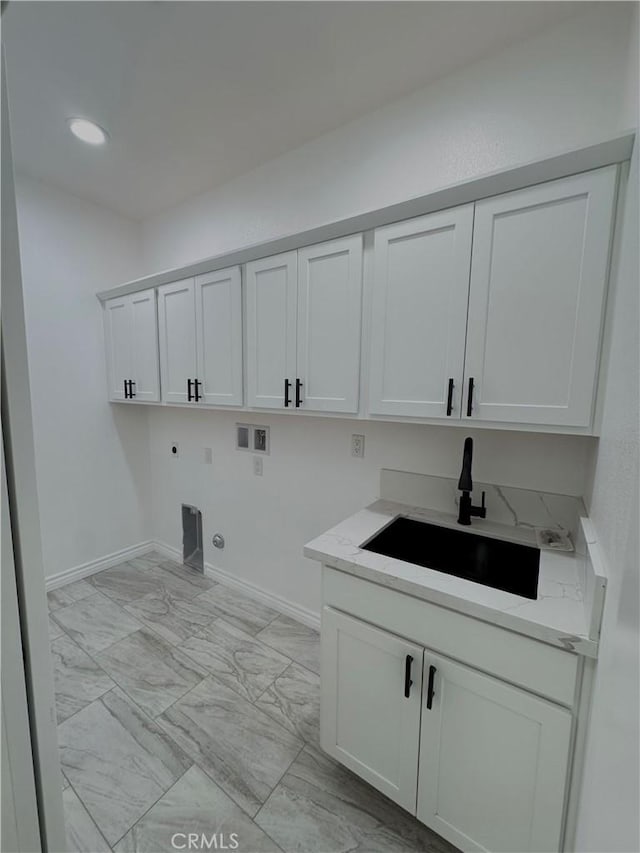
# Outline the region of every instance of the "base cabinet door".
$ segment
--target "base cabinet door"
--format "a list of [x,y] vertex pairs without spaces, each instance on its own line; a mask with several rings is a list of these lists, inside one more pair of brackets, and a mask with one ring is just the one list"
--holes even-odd
[[394,635],[325,606],[322,613],[321,712],[321,746],[330,755],[410,812],[415,815],[423,649]]
[[195,312],[195,294],[193,277],[161,286],[158,290],[158,305],[159,335],[162,395],[163,401],[171,403],[182,403],[195,402],[196,358]]
[[465,367],[466,386],[462,417],[490,421],[584,427],[591,425],[597,374],[615,195],[617,167],[612,166],[480,201],[476,204]]
[[424,654],[423,695],[417,811],[418,818],[463,851],[490,851],[494,853],[541,853],[561,850],[564,801],[571,733],[571,715],[569,711],[469,668],[432,654],[427,650]]
[[202,403],[210,405],[241,406],[243,401],[242,376],[242,308],[240,267],[233,267],[196,277],[195,282],[197,357],[197,377],[199,381],[199,393]]
[[158,334],[156,299],[155,288],[130,295],[131,306],[132,352],[132,384],[131,389],[132,399],[144,402],[156,402],[160,400]]

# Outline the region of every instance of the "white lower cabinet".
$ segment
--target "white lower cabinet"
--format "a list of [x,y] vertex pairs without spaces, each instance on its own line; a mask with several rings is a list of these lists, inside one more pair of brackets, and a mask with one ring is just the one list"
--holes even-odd
[[321,745],[325,751],[463,851],[491,851],[503,853],[543,853],[561,850],[573,717],[571,710],[438,653],[324,604],[322,616]]
[[323,643],[322,674],[321,744],[324,750],[400,805],[415,815],[423,648],[331,609],[324,608],[322,620]]
[[448,659],[425,651],[423,683],[423,705],[420,748],[417,817],[462,850],[517,852],[524,851],[559,851],[560,845],[572,717],[570,712],[523,690]]

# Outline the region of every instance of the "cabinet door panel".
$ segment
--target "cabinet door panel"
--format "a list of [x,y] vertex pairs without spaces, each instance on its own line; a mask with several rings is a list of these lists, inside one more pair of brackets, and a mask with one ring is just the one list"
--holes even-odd
[[159,334],[162,392],[163,400],[173,403],[187,403],[187,380],[196,378],[195,306],[194,293],[194,280],[190,278],[163,286],[158,289]]
[[204,403],[212,405],[242,406],[242,312],[240,267],[234,267],[197,277],[195,283],[198,364],[197,375],[202,384],[200,389]]
[[590,426],[597,373],[617,170],[613,166],[478,202],[476,206],[465,375],[475,380],[471,417],[495,421],[574,426]]
[[[324,750],[410,812],[415,815],[422,662],[423,648],[325,606],[322,616],[322,647],[321,744]],[[407,654],[412,658],[410,697],[405,697],[405,667]]]
[[473,215],[473,204],[377,229],[375,233],[374,252],[375,273],[372,314],[370,385],[370,413],[426,417],[447,417],[449,379],[454,381],[451,417],[460,416]]
[[[418,818],[462,850],[514,853],[540,853],[560,850],[565,788],[571,731],[570,712],[493,678],[425,650],[418,800]],[[430,665],[436,667],[432,708],[427,707]]]
[[131,321],[131,308],[128,296],[109,300],[105,303],[104,310],[105,337],[106,347],[109,396],[110,400],[124,400],[124,381],[132,378]]
[[156,303],[156,294],[154,289],[133,294],[130,298],[131,303],[132,353],[132,374],[134,399],[140,401],[155,402],[160,400],[159,374],[158,331]]
[[299,250],[298,255],[299,275],[297,345],[297,375],[303,383],[303,408],[307,410],[356,413],[358,409],[359,391],[362,290],[362,234]]
[[289,379],[295,386],[296,350],[297,260],[297,252],[292,252],[246,264],[247,299],[247,402],[249,406],[261,408],[284,408],[284,380]]

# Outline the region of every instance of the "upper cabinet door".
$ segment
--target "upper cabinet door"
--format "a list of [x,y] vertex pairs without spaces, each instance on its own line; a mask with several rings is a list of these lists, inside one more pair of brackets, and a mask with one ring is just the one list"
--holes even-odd
[[197,377],[200,382],[199,389],[203,403],[211,405],[242,406],[242,309],[240,268],[238,266],[195,277],[196,332],[197,346]]
[[290,407],[295,405],[297,273],[297,252],[290,252],[246,264],[247,356],[247,405],[251,407],[282,409],[285,405],[285,380],[290,383],[288,399]]
[[[194,383],[196,379],[195,304],[194,287],[194,280],[191,278],[161,286],[158,290],[158,306],[161,379],[163,400],[170,403],[196,402],[188,399],[188,382]],[[191,384],[192,398],[196,388]]]
[[156,402],[160,400],[158,340],[158,330],[155,288],[130,295],[131,315],[132,387],[133,400],[146,402]]
[[427,650],[424,654],[424,663],[417,818],[462,850],[495,853],[550,853],[561,849],[562,824],[572,723],[571,712],[519,689],[469,668],[433,654]]
[[473,217],[473,204],[376,229],[374,243],[374,286],[372,311],[369,412],[374,413],[427,418],[456,417],[460,415]]
[[478,202],[476,207],[465,371],[466,391],[463,415],[467,418],[469,385],[473,379],[470,417],[493,421],[588,427],[591,423],[597,372],[615,194],[617,168],[613,166]]
[[423,649],[401,638],[325,606],[322,613],[321,680],[323,687],[321,699],[321,746],[328,753],[415,816],[418,760]]
[[125,381],[132,379],[132,354],[131,343],[132,335],[130,297],[125,297],[107,300],[104,305],[104,317],[108,383],[110,400],[118,401],[125,399]]
[[358,412],[359,392],[362,295],[362,234],[302,249],[298,253],[298,298],[297,365],[296,379],[299,384],[297,401],[304,410],[354,413]]

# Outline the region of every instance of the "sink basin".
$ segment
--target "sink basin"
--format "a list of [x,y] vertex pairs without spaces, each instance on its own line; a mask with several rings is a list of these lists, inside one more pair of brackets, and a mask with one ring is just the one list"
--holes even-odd
[[364,549],[415,564],[504,591],[535,600],[537,596],[540,552],[538,548],[439,526],[402,517],[398,517],[373,538],[360,547]]

